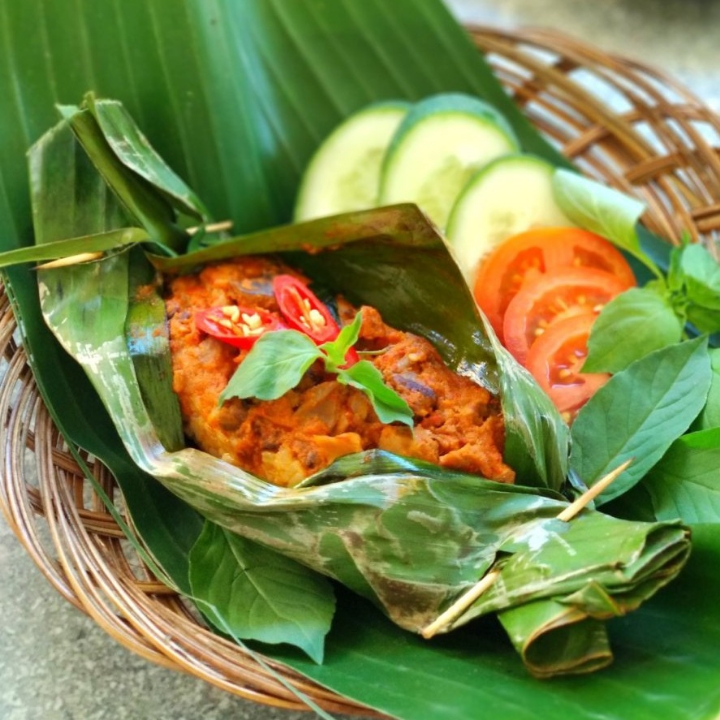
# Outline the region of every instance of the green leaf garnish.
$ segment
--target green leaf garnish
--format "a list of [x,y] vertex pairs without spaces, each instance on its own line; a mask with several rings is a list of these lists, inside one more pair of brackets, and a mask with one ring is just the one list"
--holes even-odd
[[710,387],[708,394],[706,403],[693,428],[697,430],[715,428],[720,428],[720,348],[714,348],[709,350],[712,374]]
[[367,360],[356,363],[348,368],[344,368],[347,353],[358,339],[362,319],[359,312],[352,322],[342,328],[337,338],[318,347],[306,334],[292,330],[281,330],[266,333],[259,338],[235,372],[219,399],[220,404],[233,397],[245,398],[254,397],[263,400],[277,399],[298,385],[305,373],[316,360],[323,360],[326,372],[337,374],[338,381],[362,391],[369,399],[380,421],[384,423],[401,422],[413,428],[413,414],[408,404],[393,390],[385,384],[380,372]]
[[358,312],[351,323],[341,328],[340,332],[335,340],[327,342],[321,345],[319,348],[327,354],[326,366],[330,371],[330,368],[338,368],[346,363],[346,356],[349,350],[354,346],[358,339],[362,323],[362,316]]
[[238,367],[219,399],[220,404],[233,397],[246,398],[254,397],[263,400],[277,399],[298,385],[305,373],[314,362],[324,355],[307,335],[294,330],[280,330],[275,332],[269,332],[261,336]]
[[606,305],[593,325],[588,342],[588,357],[582,368],[583,373],[606,372],[615,373],[624,369],[633,362],[656,350],[679,342],[682,337],[684,324],[676,314],[669,299],[652,285],[642,288],[632,288],[620,294]]
[[679,249],[680,258],[679,269],[682,275],[688,298],[692,302],[707,308],[720,311],[720,266],[717,261],[702,244],[689,244]]
[[720,464],[720,427],[684,434],[674,441],[662,459],[650,472],[641,485],[649,492],[655,516],[660,520],[682,518],[684,522],[695,523],[709,522],[716,523],[720,521],[720,479],[718,471]]
[[662,273],[652,260],[642,251],[636,228],[637,223],[645,208],[643,203],[616,190],[567,170],[557,169],[553,175],[552,184],[554,197],[560,208],[572,222],[609,240],[644,264],[657,278],[662,279]]
[[334,594],[330,582],[324,577],[291,559],[220,527],[206,520],[202,533],[190,552],[190,582],[194,596],[207,602],[206,613],[219,629],[225,629],[220,618],[242,639],[250,639],[273,644],[288,643],[303,649],[317,664],[323,661],[324,637],[329,631],[335,608]]
[[674,440],[687,430],[705,404],[711,380],[711,371],[706,338],[698,338],[655,351],[612,377],[581,409],[571,428],[572,447],[570,466],[587,485],[591,486],[621,462],[634,457],[630,467],[598,497],[597,504],[612,500],[634,486],[663,455]]
[[672,298],[677,312],[689,321],[701,332],[716,332],[720,330],[720,266],[705,247],[696,243],[690,243],[673,249],[668,277],[668,285],[672,293]]
[[370,362],[365,359],[347,368],[338,370],[338,381],[362,391],[370,400],[379,419],[384,423],[400,422],[413,428],[413,413],[406,401],[384,383],[382,375],[378,369]]

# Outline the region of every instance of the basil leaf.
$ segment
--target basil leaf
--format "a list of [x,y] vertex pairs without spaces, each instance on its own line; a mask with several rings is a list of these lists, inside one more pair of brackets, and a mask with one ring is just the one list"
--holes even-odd
[[637,224],[646,207],[643,203],[625,194],[582,176],[574,172],[559,168],[553,173],[552,184],[554,198],[561,210],[572,222],[609,240],[639,260],[658,278],[662,278],[662,273],[647,255],[642,251],[636,228]]
[[720,311],[716,310],[712,310],[698,305],[690,304],[685,307],[688,322],[696,328],[699,332],[706,333],[715,333],[720,331]]
[[667,273],[667,285],[669,290],[674,293],[682,293],[684,284],[683,273],[681,267],[681,262],[683,247],[673,247],[670,253],[670,260]]
[[696,429],[700,430],[714,428],[720,428],[720,349],[716,349],[709,350],[712,374],[710,387],[705,406],[702,411],[697,420]]
[[329,371],[335,372],[337,368],[345,364],[347,352],[354,346],[358,339],[362,323],[362,315],[358,312],[352,322],[341,329],[336,339],[321,345],[320,349],[326,353],[329,363],[326,361]]
[[276,399],[298,385],[304,374],[315,361],[324,355],[308,336],[293,330],[279,330],[262,335],[238,367],[220,397],[220,404],[233,397],[245,398],[254,397],[264,401]]
[[369,398],[378,417],[383,423],[400,422],[413,428],[413,413],[406,401],[384,383],[382,375],[378,369],[367,360],[362,360],[346,369],[338,370],[338,381],[361,390]]
[[720,427],[684,435],[676,440],[662,459],[651,471],[642,484],[650,494],[656,518],[660,520],[680,518],[686,523],[720,522]]
[[623,461],[634,457],[634,462],[595,502],[600,505],[620,495],[637,483],[662,456],[674,440],[685,432],[705,404],[711,379],[711,371],[706,338],[698,338],[655,351],[612,377],[588,402],[580,411],[571,428],[572,448],[569,465],[589,487]]
[[616,373],[649,353],[680,341],[683,333],[683,323],[676,315],[668,298],[651,287],[632,288],[616,297],[605,306],[593,325],[588,342],[588,357],[581,370],[588,373],[605,372]]
[[[711,310],[720,311],[720,266],[705,247],[696,243],[684,246],[680,251],[679,268],[684,283],[686,295],[689,302]],[[718,327],[720,327],[720,312],[718,318]]]
[[323,661],[324,637],[329,631],[335,608],[333,588],[327,579],[293,560],[232,533],[206,520],[202,533],[191,550],[189,575],[193,596],[202,603],[204,612],[220,631],[230,630],[241,639],[250,639],[272,644],[287,643],[302,648],[317,664]]

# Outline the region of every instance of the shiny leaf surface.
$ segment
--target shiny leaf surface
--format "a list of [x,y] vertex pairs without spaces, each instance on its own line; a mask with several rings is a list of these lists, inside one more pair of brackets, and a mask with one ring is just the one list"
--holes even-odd
[[[213,523],[207,522],[190,555],[190,581],[194,599],[203,602],[203,608],[220,629],[228,627],[240,638],[257,640],[268,644],[288,643],[301,648],[317,663],[323,662],[324,638],[330,629],[335,603],[332,587],[326,579],[278,553],[266,549],[235,534],[227,532]],[[222,620],[214,616],[220,612]]]

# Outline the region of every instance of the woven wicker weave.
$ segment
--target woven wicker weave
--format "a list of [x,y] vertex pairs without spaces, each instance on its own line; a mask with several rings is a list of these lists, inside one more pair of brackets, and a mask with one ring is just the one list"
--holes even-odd
[[[183,670],[249,700],[285,708],[304,707],[288,689],[240,649],[202,627],[183,600],[150,576],[103,504],[87,483],[40,400],[22,348],[16,341],[15,324],[6,295],[0,291],[0,345],[6,364],[0,392],[0,451],[3,459],[0,504],[13,531],[53,586],[66,599],[92,617],[111,636],[137,654],[163,666]],[[545,31],[502,32],[483,28],[470,28],[474,41],[488,56],[502,82],[524,108],[531,121],[586,172],[643,199],[649,207],[644,220],[653,231],[675,240],[685,230],[702,239],[716,254],[720,222],[720,119],[684,88],[668,78],[637,63],[607,55],[567,37]],[[271,663],[282,676],[330,712],[372,714],[366,709],[319,687],[285,667]],[[106,468],[89,458],[90,466],[111,498],[119,494]]]

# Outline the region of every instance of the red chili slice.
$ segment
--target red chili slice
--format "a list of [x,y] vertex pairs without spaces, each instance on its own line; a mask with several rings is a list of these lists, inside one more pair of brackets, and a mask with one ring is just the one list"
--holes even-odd
[[[304,282],[290,275],[276,275],[273,280],[273,288],[276,300],[285,321],[290,328],[300,331],[307,335],[318,345],[331,341],[336,339],[341,329],[326,306],[307,286]],[[345,368],[359,362],[359,356],[355,348],[350,348],[345,356],[346,362]]]
[[241,349],[248,349],[256,342],[258,338],[267,332],[285,328],[284,324],[278,316],[270,312],[257,308],[251,308],[234,305],[228,305],[200,311],[195,314],[195,321],[197,328],[221,341]]
[[332,316],[327,308],[307,286],[304,282],[290,275],[276,275],[273,280],[273,288],[276,300],[286,323],[290,327],[306,334],[318,344],[334,340],[340,331],[340,327]]

